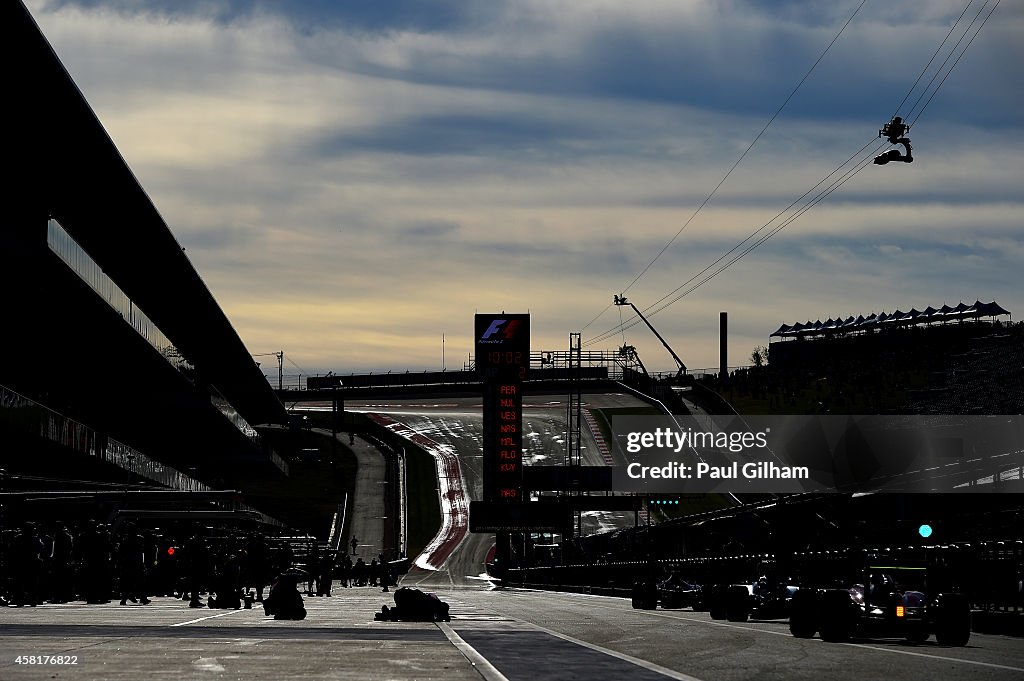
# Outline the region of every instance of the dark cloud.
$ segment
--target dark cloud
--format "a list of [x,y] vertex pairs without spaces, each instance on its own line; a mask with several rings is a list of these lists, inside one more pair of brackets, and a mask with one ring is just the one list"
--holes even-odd
[[839,26],[851,16],[860,3],[856,0],[848,2],[830,2],[824,3],[817,0],[732,0],[734,1],[722,4],[728,8],[729,13],[747,17],[756,16],[813,28]]
[[367,151],[430,156],[435,155],[532,154],[544,156],[556,156],[561,148],[570,142],[594,139],[598,136],[583,122],[576,120],[557,120],[514,113],[484,115],[462,114],[421,116],[397,121],[362,130],[351,130],[322,137],[310,143],[310,150],[319,155],[331,157],[354,151]]
[[[467,3],[456,0],[385,0],[377,2],[234,0],[170,0],[142,3],[131,0],[47,0],[46,8],[68,6],[233,23],[259,16],[277,16],[297,28],[296,48],[313,64],[404,82],[508,92],[584,97],[693,106],[705,110],[765,118],[774,112],[825,48],[856,5],[793,0],[721,2],[692,15],[669,12],[661,23],[612,14],[574,26],[573,15],[565,17],[514,1]],[[959,6],[923,12],[918,3],[895,3],[895,7],[866,7],[851,24],[786,109],[784,119],[886,119],[907,93],[958,15]],[[1020,125],[1024,96],[1019,67],[1024,59],[1024,48],[1018,38],[1019,12],[1000,8],[929,107],[928,120],[953,120],[985,126]],[[387,34],[401,31],[450,37],[445,45],[415,46],[396,64],[372,49],[356,54],[346,50],[344,35]],[[460,49],[461,40],[473,40],[476,49]],[[328,40],[306,40],[312,34],[326,35]],[[492,48],[479,50],[480,41],[491,41]],[[930,82],[930,71],[919,87]],[[970,11],[962,27],[975,15]]]
[[[325,308],[338,303],[337,292],[408,304],[440,320],[468,318],[492,272],[529,289],[539,333],[590,319],[657,254],[774,112],[857,4],[800,0],[661,3],[413,2],[271,2],[267,0],[28,0],[34,13],[205,278],[238,300],[278,301],[276,312],[247,310],[249,325],[307,333],[280,302],[282,292]],[[1021,8],[1003,4],[914,127],[915,165],[867,169],[818,208],[658,319],[659,329],[700,353],[717,359],[717,331],[687,336],[728,308],[760,334],[807,314],[865,311],[880,304],[923,305],[976,296],[1012,305],[1020,296],[1019,190],[1024,50]],[[718,257],[764,221],[730,222],[766,205],[765,221],[869,139],[902,99],[963,6],[951,1],[869,3],[696,222],[635,287],[637,303],[652,303]],[[382,303],[359,317],[387,334],[405,322]],[[669,361],[656,341],[642,351]],[[95,13],[35,11],[76,6]]]
[[[926,188],[909,190],[896,186],[883,192],[874,192],[840,187],[826,198],[827,205],[849,204],[865,208],[876,206],[904,206],[912,203],[948,206],[974,206],[983,207],[998,203],[1014,204],[1023,208],[1020,188],[1009,186],[978,186],[971,183],[958,186]],[[769,195],[763,189],[746,192],[741,188],[728,190],[716,195],[712,204],[714,208],[738,208],[761,207],[779,200],[777,195]],[[695,208],[705,197],[692,192],[681,192],[677,195],[650,195],[630,201],[630,205],[653,208]],[[888,172],[889,169],[870,167],[863,171]],[[808,200],[816,196],[815,192],[808,196]],[[806,202],[801,200],[794,210]],[[792,198],[796,199],[800,192],[796,192]],[[919,156],[923,152],[915,152]]]
[[453,237],[457,236],[460,230],[459,224],[451,221],[437,220],[424,220],[412,224],[402,229],[402,235],[416,239],[440,239]]
[[248,228],[237,225],[217,225],[201,230],[180,230],[179,240],[186,248],[207,253],[218,251],[242,251],[248,249],[260,249],[264,241],[264,232],[258,228]]
[[166,17],[173,20],[198,17],[226,25],[262,15],[279,15],[285,17],[302,32],[339,27],[362,31],[384,32],[398,30],[434,31],[460,29],[488,21],[495,11],[493,3],[467,3],[456,0],[380,0],[349,2],[334,0],[169,0],[140,3],[136,0],[47,0],[45,7],[51,9],[74,6],[90,9],[109,9],[128,15],[153,15]]

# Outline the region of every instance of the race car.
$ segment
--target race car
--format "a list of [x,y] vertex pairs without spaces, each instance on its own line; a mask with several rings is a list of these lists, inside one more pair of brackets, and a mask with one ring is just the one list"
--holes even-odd
[[657,592],[659,605],[666,609],[676,609],[690,607],[695,611],[703,610],[703,595],[701,586],[690,582],[677,573],[671,573],[668,577],[657,584]]
[[709,601],[712,619],[727,619],[733,622],[741,622],[750,619],[777,619],[789,616],[790,604],[799,587],[785,580],[774,584],[763,577],[756,582],[719,586],[710,592]]
[[795,593],[790,607],[790,631],[797,638],[810,638],[819,632],[823,641],[842,642],[854,638],[901,638],[917,643],[926,641],[933,632],[939,645],[964,646],[969,640],[971,631],[970,608],[967,598],[960,593],[943,593],[931,598],[923,591],[901,585],[919,575],[908,571],[922,571],[926,568],[894,566],[872,566],[867,568],[864,580],[844,588],[816,589],[802,589]]
[[631,604],[634,609],[656,609],[659,604],[662,608],[669,609],[691,607],[696,611],[702,609],[703,605],[702,590],[700,586],[688,582],[676,573],[672,573],[667,577],[659,581],[650,577],[638,580],[634,583],[631,595]]
[[646,578],[635,581],[632,588],[631,597],[631,605],[633,609],[653,610],[657,608],[658,600],[657,582],[652,578]]

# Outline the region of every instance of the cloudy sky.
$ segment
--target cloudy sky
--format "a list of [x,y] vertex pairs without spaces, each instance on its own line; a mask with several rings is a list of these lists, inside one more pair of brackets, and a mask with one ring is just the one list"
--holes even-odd
[[[440,369],[443,349],[448,368],[460,368],[471,351],[474,312],[531,311],[534,349],[565,349],[570,331],[583,331],[584,343],[619,327],[621,310],[608,304],[622,290],[642,309],[662,299],[772,218],[866,144],[908,95],[906,114],[946,55],[943,51],[914,91],[912,85],[966,5],[966,0],[870,0],[719,191],[639,280],[629,285],[685,224],[786,98],[861,2],[770,1],[458,0],[297,1],[241,0],[26,0],[31,12],[250,350],[257,353],[285,350],[291,372]],[[930,102],[919,101],[912,133],[916,163],[868,167],[733,267],[651,318],[691,368],[718,365],[718,311],[730,312],[731,364],[743,364],[779,323],[993,299],[1024,319],[1024,10],[1018,2],[1003,2]],[[636,327],[587,347],[594,350],[635,344],[649,369],[671,369],[673,361],[644,327]],[[962,25],[995,5],[974,0]]]

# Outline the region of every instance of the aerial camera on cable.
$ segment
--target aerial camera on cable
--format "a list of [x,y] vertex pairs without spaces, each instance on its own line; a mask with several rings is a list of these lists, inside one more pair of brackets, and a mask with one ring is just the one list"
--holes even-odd
[[892,161],[901,161],[907,163],[913,162],[911,140],[905,136],[909,131],[910,126],[905,123],[900,116],[895,116],[890,122],[883,125],[879,132],[879,137],[885,137],[892,144],[900,144],[905,148],[906,154],[901,153],[899,149],[891,149],[873,159],[873,164],[884,165]]

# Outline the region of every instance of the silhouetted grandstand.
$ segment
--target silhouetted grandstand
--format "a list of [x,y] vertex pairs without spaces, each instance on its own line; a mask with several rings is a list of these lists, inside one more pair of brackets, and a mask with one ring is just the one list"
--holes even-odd
[[768,366],[735,372],[726,384],[715,385],[729,399],[738,401],[740,410],[780,413],[842,413],[1017,414],[1024,410],[1024,326],[1000,319],[1011,314],[995,302],[918,310],[780,326],[771,336]]
[[1010,317],[1010,313],[995,302],[985,303],[977,299],[973,305],[967,305],[961,301],[956,307],[945,305],[937,309],[930,306],[923,311],[913,308],[906,313],[898,309],[892,313],[872,313],[867,317],[860,315],[856,318],[851,315],[845,320],[840,318],[811,322],[781,325],[770,337],[783,339],[800,338],[806,339],[842,335],[858,335],[907,327],[975,321],[989,318],[993,321],[1002,316]]
[[931,376],[929,387],[909,392],[906,409],[907,413],[936,414],[1020,414],[1024,405],[1024,326],[1019,325],[1002,328],[997,332],[968,339],[966,348],[961,352],[952,353],[945,357],[944,370]]

